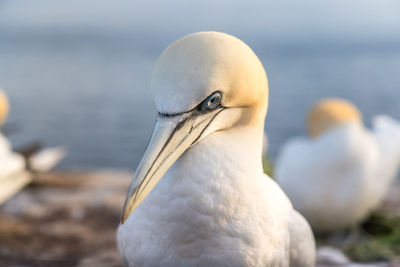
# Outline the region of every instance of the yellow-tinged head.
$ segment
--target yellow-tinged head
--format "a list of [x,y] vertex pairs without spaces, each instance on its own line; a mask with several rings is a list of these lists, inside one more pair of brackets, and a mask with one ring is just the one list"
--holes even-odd
[[169,168],[184,152],[205,139],[211,134],[217,131],[225,131],[237,127],[245,127],[255,129],[260,133],[260,157],[264,121],[268,105],[268,80],[264,69],[260,61],[250,47],[237,38],[227,34],[216,32],[201,32],[188,35],[176,41],[164,50],[157,62],[152,76],[151,89],[154,95],[158,113],[152,136],[129,188],[123,210],[122,224],[132,212],[150,192]]
[[309,136],[314,138],[319,136],[329,130],[337,126],[348,123],[362,123],[362,115],[360,111],[350,102],[346,100],[337,98],[329,98],[321,100],[314,105],[308,113],[307,122]]
[[258,119],[263,123],[268,104],[268,82],[266,74],[261,62],[249,46],[238,38],[224,33],[216,32],[199,32],[185,36],[174,42],[163,51],[156,64],[153,74],[151,86],[157,108],[160,113],[175,114],[188,111],[192,109],[213,92],[220,91],[222,95],[221,104],[226,107],[244,107],[258,111],[251,114],[252,120]]
[[8,115],[9,108],[9,104],[8,99],[5,93],[0,89],[0,125],[3,124],[6,119]]

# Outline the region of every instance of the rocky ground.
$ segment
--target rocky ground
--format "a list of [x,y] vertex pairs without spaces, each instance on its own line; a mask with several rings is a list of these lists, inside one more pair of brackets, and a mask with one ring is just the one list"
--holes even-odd
[[98,173],[54,173],[38,176],[32,185],[26,188],[3,205],[0,209],[0,266],[117,266],[122,266],[116,247],[115,230],[119,223],[120,211],[131,176],[130,173],[100,172]]
[[[120,211],[130,179],[133,174],[122,172],[105,172],[81,173],[77,172],[63,173],[51,173],[36,177],[33,184],[26,188],[0,207],[0,266],[122,266],[116,246],[115,231],[119,223]],[[352,265],[338,250],[323,248],[320,252],[320,266],[360,266]],[[384,206],[383,210],[400,216],[400,201],[399,186],[396,186]],[[328,265],[334,257],[337,261],[337,265]],[[395,262],[391,265],[383,264],[373,266],[395,266]]]

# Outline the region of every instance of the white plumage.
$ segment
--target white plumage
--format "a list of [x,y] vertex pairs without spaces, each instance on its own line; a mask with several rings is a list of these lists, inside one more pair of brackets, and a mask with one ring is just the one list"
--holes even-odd
[[7,139],[0,133],[0,204],[5,201],[17,192],[31,180],[31,176],[25,171],[25,161],[22,156],[12,152],[11,147]]
[[[159,114],[152,138],[131,184],[124,207],[122,222],[118,229],[118,247],[126,265],[131,266],[313,266],[315,257],[315,245],[311,230],[304,218],[293,209],[289,200],[275,182],[263,174],[261,162],[264,118],[267,106],[268,88],[265,74],[261,64],[250,48],[238,39],[222,33],[206,32],[187,36],[177,41],[164,51],[157,64],[153,77],[152,86]],[[213,104],[220,100],[220,106]]]
[[48,148],[38,151],[38,152],[28,159],[31,170],[37,172],[47,172],[49,171],[57,165],[66,155],[66,149],[63,147],[51,147],[53,148]]
[[[49,148],[42,150],[26,159],[21,155],[12,151],[9,141],[0,133],[0,204],[6,201],[32,181],[32,173],[29,171],[40,172],[46,172],[51,170],[65,155],[65,149],[61,148],[62,147]],[[27,159],[29,162],[30,169],[27,171]]]
[[372,208],[376,208],[380,205],[389,189],[396,177],[398,169],[400,165],[400,123],[394,119],[386,115],[381,115],[373,118],[372,122],[373,128],[371,132],[379,150],[379,164],[373,187],[374,193],[372,204]]
[[331,127],[316,138],[298,137],[288,141],[283,147],[278,158],[276,168],[276,177],[277,181],[294,204],[295,208],[307,218],[313,228],[319,231],[330,231],[353,226],[362,220],[381,203],[391,183],[395,177],[400,161],[400,125],[392,119],[385,116],[381,116],[374,119],[373,123],[374,127],[372,131],[367,130],[359,121],[347,121]]
[[[29,174],[25,170],[25,161],[23,157],[13,152],[10,144],[0,131],[0,204],[8,199],[17,192],[25,185],[29,182],[31,178]],[[7,117],[9,110],[9,104],[8,99],[5,93],[0,89],[0,128]]]
[[[227,133],[214,133],[184,154],[168,171],[150,194],[119,229],[118,234],[119,248],[128,266],[266,266],[266,262],[273,266],[289,266],[289,245],[301,250],[298,259],[306,258],[309,263],[301,266],[312,266],[314,248],[309,239],[311,234],[307,222],[299,220],[288,199],[274,181],[262,173],[259,157],[252,157],[251,153],[245,154],[249,140],[242,140],[241,145],[234,144],[238,141]],[[303,229],[307,232],[301,236],[305,244],[290,243],[289,223],[295,228]],[[247,136],[242,131],[240,137]]]
[[8,140],[0,133],[0,177],[2,177],[14,174],[21,171],[25,169],[25,162],[24,158],[20,155],[12,151],[11,146]]
[[[12,151],[12,147],[6,137],[0,132],[0,204],[7,200],[21,189],[33,179],[30,171],[41,172],[49,171],[52,168],[64,157],[66,152],[63,148],[51,148],[42,150],[26,159],[21,155]],[[0,128],[7,117],[9,109],[8,99],[5,93],[0,88]],[[29,164],[29,170],[27,170],[27,160]]]

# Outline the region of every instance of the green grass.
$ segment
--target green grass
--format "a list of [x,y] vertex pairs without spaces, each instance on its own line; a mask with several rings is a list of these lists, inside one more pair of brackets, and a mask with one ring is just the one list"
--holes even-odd
[[324,245],[335,247],[341,250],[353,261],[366,263],[369,262],[388,262],[399,259],[400,255],[400,218],[389,214],[373,213],[366,221],[359,226],[357,237],[351,237],[351,229],[347,233],[315,234],[318,246]]
[[264,172],[265,173],[272,178],[274,178],[274,166],[272,162],[268,156],[263,156],[262,159],[262,161]]
[[393,216],[388,214],[374,213],[361,225],[361,229],[364,231],[363,238],[348,248],[343,251],[353,259],[361,262],[382,261],[388,261],[396,259],[400,256],[400,217]]

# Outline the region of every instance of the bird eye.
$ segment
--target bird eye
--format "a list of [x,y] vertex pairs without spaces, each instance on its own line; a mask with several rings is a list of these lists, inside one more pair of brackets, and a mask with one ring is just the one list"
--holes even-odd
[[221,102],[222,97],[220,92],[216,91],[218,92],[215,92],[203,101],[202,106],[201,104],[201,109],[205,111],[207,110],[211,110],[216,108],[217,107],[218,107]]

